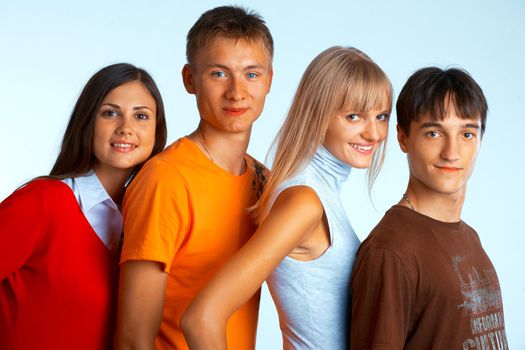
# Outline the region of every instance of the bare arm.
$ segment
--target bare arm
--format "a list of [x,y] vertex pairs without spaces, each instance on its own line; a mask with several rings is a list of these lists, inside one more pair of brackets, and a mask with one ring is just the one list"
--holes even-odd
[[188,308],[181,319],[181,326],[184,332],[188,344],[192,350],[226,350],[226,325],[229,317],[253,295],[278,264],[296,247],[302,242],[321,224],[323,215],[323,207],[315,192],[311,188],[304,186],[295,186],[287,189],[280,194],[274,204],[269,215],[249,241],[226,263],[208,283]]
[[151,261],[129,261],[121,265],[117,321],[116,348],[122,350],[153,350],[155,347],[155,339],[159,330],[162,315],[165,293],[167,274],[163,272],[161,263]]

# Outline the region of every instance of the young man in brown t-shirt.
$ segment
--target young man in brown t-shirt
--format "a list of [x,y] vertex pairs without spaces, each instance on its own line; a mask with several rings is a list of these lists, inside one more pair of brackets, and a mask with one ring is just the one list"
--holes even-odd
[[482,247],[477,233],[460,218],[468,179],[472,172],[485,127],[487,104],[481,88],[465,71],[454,69],[443,70],[432,67],[419,70],[410,77],[401,92],[396,105],[398,122],[398,140],[401,148],[407,155],[410,171],[408,187],[400,202],[388,211],[359,249],[351,282],[352,298],[351,349],[508,349],[505,332],[501,292],[495,269]]

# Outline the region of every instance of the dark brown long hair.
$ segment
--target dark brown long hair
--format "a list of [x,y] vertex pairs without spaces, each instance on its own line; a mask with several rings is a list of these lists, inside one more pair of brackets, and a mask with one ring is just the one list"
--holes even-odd
[[166,144],[167,130],[164,107],[161,95],[152,77],[144,70],[127,63],[120,63],[111,65],[101,69],[91,77],[80,94],[69,120],[62,142],[60,153],[48,177],[63,179],[83,175],[92,168],[95,160],[92,150],[92,141],[94,132],[95,118],[103,100],[109,92],[119,86],[132,81],[140,81],[148,89],[155,101],[157,110],[156,121],[155,142],[151,156],[161,152]]

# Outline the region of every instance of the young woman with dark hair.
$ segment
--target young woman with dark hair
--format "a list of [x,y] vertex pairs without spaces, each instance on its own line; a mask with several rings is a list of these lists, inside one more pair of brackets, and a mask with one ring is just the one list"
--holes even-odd
[[117,251],[122,229],[121,198],[126,184],[139,165],[164,148],[167,132],[162,98],[151,76],[145,71],[128,64],[115,64],[102,69],[89,80],[79,97],[69,121],[58,157],[49,175],[35,179],[17,190],[0,204],[0,349],[112,349],[118,268]]

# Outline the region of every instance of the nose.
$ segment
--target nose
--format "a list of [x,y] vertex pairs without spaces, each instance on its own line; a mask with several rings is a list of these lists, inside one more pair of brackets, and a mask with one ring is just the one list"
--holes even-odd
[[443,147],[441,154],[441,158],[448,161],[455,161],[459,159],[460,158],[458,141],[457,139],[452,137],[447,137],[444,142]]
[[244,100],[245,96],[245,88],[244,83],[241,78],[233,76],[229,79],[229,84],[226,93],[226,98],[236,101]]
[[130,120],[131,118],[124,117],[121,120],[116,131],[118,135],[125,136],[132,135],[134,131],[134,126],[132,120]]
[[378,129],[377,121],[375,120],[369,120],[364,127],[364,129],[362,133],[362,137],[366,140],[371,142],[375,142],[379,141],[380,137],[380,133]]

